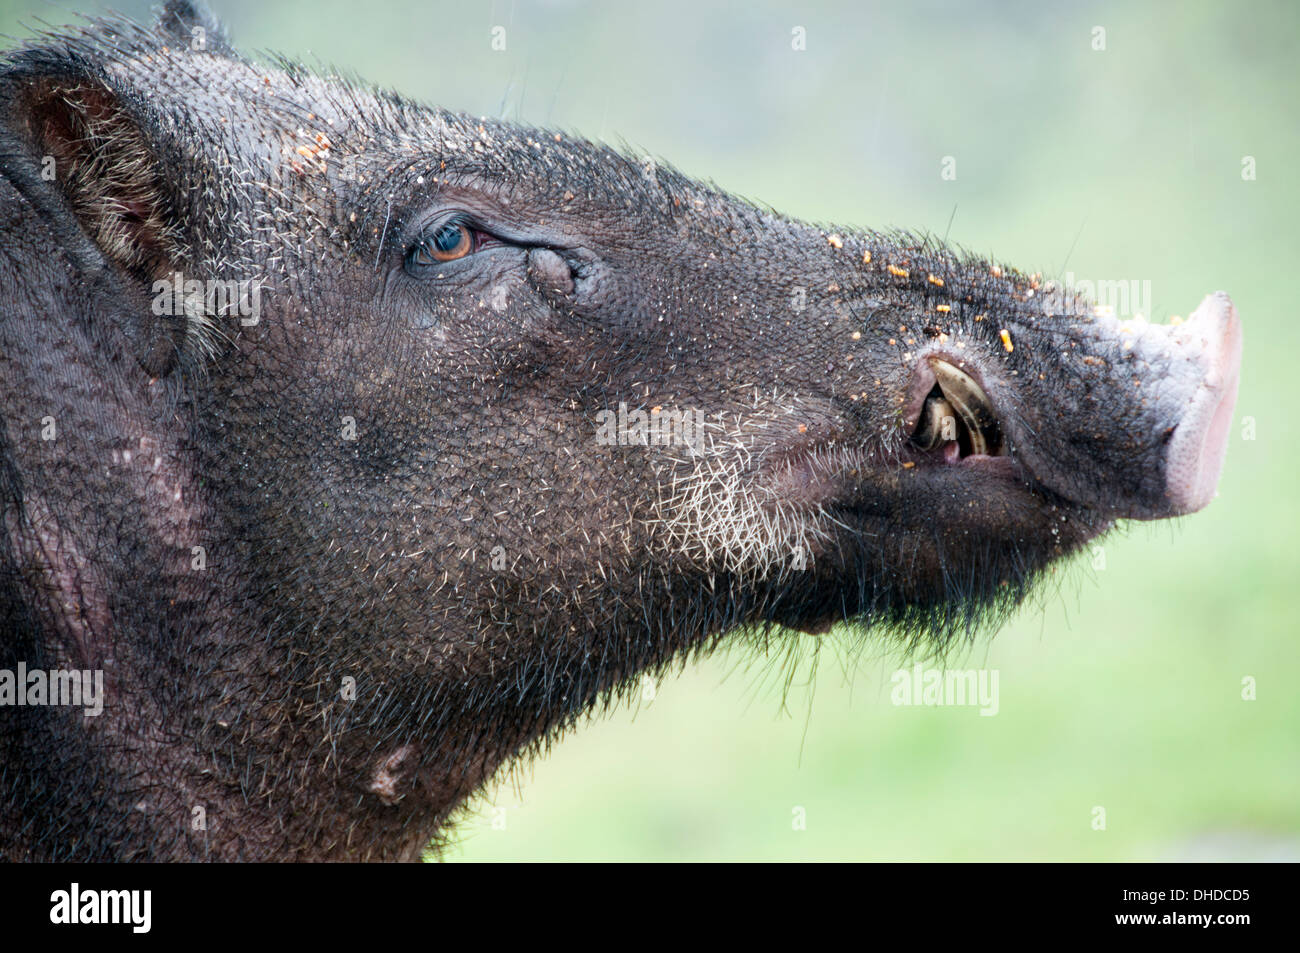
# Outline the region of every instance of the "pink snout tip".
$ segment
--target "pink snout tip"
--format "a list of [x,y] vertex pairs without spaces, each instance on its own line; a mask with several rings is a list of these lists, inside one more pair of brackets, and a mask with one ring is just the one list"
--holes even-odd
[[1166,494],[1173,514],[1192,513],[1205,507],[1214,497],[1225,457],[1238,390],[1242,337],[1239,316],[1229,296],[1222,291],[1207,295],[1178,333],[1201,351],[1205,373],[1168,446],[1166,461]]

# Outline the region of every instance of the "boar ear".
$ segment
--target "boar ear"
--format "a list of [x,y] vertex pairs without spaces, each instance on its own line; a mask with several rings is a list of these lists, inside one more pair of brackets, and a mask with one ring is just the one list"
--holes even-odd
[[152,115],[148,104],[112,88],[105,74],[48,63],[0,77],[0,170],[40,213],[66,257],[87,282],[103,285],[103,293],[119,296],[121,312],[134,315],[125,331],[135,340],[142,363],[155,375],[167,370],[186,330],[152,315],[149,304],[151,284],[181,267],[175,214],[157,153],[143,130],[141,118]]
[[89,237],[114,264],[143,278],[152,278],[165,272],[168,264],[168,214],[159,164],[139,128],[113,92],[94,82],[55,80],[29,86],[26,107],[33,147],[40,157],[42,176],[54,184]]
[[201,0],[168,0],[159,14],[155,29],[164,38],[187,45],[193,49],[228,55],[233,51],[224,29]]

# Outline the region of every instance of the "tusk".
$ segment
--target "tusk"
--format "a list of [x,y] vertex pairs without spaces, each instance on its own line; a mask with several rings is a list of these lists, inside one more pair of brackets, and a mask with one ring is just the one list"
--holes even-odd
[[945,361],[933,359],[930,363],[940,387],[947,401],[961,418],[970,436],[972,453],[989,454],[988,434],[996,432],[997,420],[991,409],[987,395],[972,377]]
[[916,430],[913,441],[921,450],[929,451],[943,442],[943,420],[948,417],[955,417],[955,412],[946,400],[936,397],[930,397],[925,402],[921,424]]

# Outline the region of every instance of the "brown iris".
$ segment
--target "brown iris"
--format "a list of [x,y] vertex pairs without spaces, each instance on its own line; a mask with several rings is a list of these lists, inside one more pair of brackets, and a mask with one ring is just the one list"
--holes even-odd
[[474,232],[462,222],[449,222],[421,240],[417,247],[416,261],[420,264],[428,264],[453,261],[465,257],[474,250]]

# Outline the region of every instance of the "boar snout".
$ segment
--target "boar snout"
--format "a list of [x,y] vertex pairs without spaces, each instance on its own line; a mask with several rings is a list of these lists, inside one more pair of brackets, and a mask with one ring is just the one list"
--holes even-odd
[[[928,366],[915,372],[906,422],[913,446],[924,446],[937,420],[947,413],[956,418],[962,438],[961,462],[1011,469],[1011,462],[989,458],[1007,454],[1035,486],[1093,514],[1099,520],[1167,518],[1196,512],[1212,500],[1224,461],[1238,384],[1241,349],[1240,321],[1228,294],[1218,292],[1207,296],[1186,322],[1162,325],[1104,314],[1047,315],[1019,322],[1009,318],[1016,350],[1007,362],[957,361],[974,384],[967,386],[944,369],[945,352],[923,354]],[[963,415],[955,402],[966,400],[973,410]],[[982,430],[968,450],[966,432]]]

